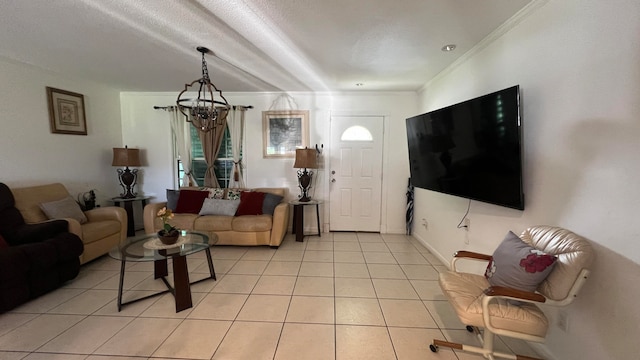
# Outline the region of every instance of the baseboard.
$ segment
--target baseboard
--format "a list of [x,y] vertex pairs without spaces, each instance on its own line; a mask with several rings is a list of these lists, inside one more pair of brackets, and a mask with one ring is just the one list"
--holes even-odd
[[559,360],[559,359],[549,352],[549,350],[545,344],[541,343],[529,342],[528,345],[540,356],[545,359],[550,360]]
[[441,261],[443,265],[450,269],[450,258],[446,258],[432,247],[431,245],[422,238],[416,234],[412,234],[413,237],[429,250],[429,252]]

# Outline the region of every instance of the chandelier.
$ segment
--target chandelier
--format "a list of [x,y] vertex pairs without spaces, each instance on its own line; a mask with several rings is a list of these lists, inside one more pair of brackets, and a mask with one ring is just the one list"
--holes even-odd
[[[200,131],[207,132],[211,130],[215,131],[216,127],[224,124],[227,114],[231,107],[220,91],[211,81],[208,72],[205,55],[211,51],[204,47],[197,47],[197,51],[202,52],[202,78],[195,80],[189,84],[185,84],[185,88],[178,96],[176,104],[181,113],[186,117],[186,121],[189,122]],[[197,98],[193,99],[188,97],[187,91],[193,91],[196,89],[188,90],[198,82],[198,87]],[[217,99],[213,96],[217,92]]]

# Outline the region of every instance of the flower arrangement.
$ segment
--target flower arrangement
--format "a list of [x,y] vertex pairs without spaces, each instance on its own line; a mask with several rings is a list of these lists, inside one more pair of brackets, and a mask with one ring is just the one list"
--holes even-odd
[[165,207],[162,208],[162,209],[158,211],[157,216],[158,217],[162,219],[163,223],[163,230],[161,230],[158,234],[167,236],[168,235],[178,235],[178,229],[168,223],[168,220],[173,218],[174,216],[173,212]]

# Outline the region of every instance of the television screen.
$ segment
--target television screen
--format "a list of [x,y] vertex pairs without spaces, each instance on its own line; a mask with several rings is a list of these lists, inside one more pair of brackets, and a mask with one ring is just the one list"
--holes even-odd
[[522,180],[520,103],[519,85],[410,118],[406,119],[411,177],[412,184],[416,187],[522,210],[524,209],[524,198]]

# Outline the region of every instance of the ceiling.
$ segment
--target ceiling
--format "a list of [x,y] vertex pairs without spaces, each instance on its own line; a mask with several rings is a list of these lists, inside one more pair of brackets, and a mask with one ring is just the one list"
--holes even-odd
[[[274,91],[417,90],[436,75],[528,4],[530,0],[109,0],[20,0],[0,3],[0,56],[50,70],[63,75],[104,83],[123,91],[181,91],[185,84],[201,77],[201,54],[196,51],[196,46],[205,46],[213,52],[206,58],[211,79],[222,91]],[[445,53],[440,49],[447,44],[457,44],[455,51]]]

